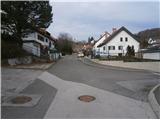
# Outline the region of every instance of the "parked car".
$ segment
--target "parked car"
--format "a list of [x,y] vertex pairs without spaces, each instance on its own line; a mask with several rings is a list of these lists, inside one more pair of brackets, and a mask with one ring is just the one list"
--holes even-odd
[[78,57],[84,57],[84,54],[81,52],[79,52],[78,55]]

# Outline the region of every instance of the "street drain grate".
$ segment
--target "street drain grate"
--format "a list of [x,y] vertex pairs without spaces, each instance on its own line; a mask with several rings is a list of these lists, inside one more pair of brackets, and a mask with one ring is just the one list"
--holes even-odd
[[13,104],[23,104],[31,101],[33,99],[31,97],[25,96],[18,96],[16,97],[11,100]]
[[78,100],[85,102],[91,102],[95,100],[96,98],[93,96],[87,95],[83,95],[77,98],[80,99]]

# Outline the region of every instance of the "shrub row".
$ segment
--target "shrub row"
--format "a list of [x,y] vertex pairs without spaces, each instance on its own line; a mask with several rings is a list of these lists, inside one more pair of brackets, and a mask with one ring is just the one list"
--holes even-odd
[[123,60],[125,62],[151,62],[160,61],[160,60],[155,60],[147,59],[137,58],[133,56],[122,56],[124,57],[116,56],[108,56],[110,57],[104,56],[105,57],[101,56],[98,55],[94,57],[100,60],[104,60],[108,61],[111,60],[116,61]]
[[1,43],[1,58],[4,59],[12,58],[23,57],[27,54],[23,49],[16,44],[10,43],[11,42],[6,42],[2,40]]

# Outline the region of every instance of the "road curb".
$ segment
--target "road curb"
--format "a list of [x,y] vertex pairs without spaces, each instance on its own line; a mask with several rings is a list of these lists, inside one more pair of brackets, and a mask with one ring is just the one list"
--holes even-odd
[[155,113],[158,118],[160,118],[160,105],[159,105],[155,96],[155,93],[154,93],[156,89],[158,89],[159,86],[160,88],[160,84],[159,84],[155,86],[150,92],[148,96],[148,99],[151,107]]
[[42,70],[42,71],[50,69],[52,66],[56,64],[56,62],[53,63],[51,63],[48,67],[40,68],[41,67],[37,68],[39,67],[33,67],[19,66],[5,66],[5,68],[16,69],[25,69],[38,70]]
[[[87,59],[90,61],[99,65],[103,65],[104,66],[96,66],[97,67],[106,69],[106,67],[113,70],[120,70],[121,72],[121,70],[129,72],[133,72],[142,71],[150,72],[149,71],[141,69],[128,68],[115,66],[108,65],[104,65],[99,63],[92,60],[88,58],[84,58]],[[87,65],[92,66],[94,66],[95,68],[95,66],[89,63],[85,62],[84,60],[80,59],[80,61]]]
[[160,73],[159,71],[150,70],[146,69],[142,69],[129,67],[116,66],[112,65],[108,65],[102,64],[98,62],[88,58],[87,59],[93,62],[101,65],[113,67],[120,68],[133,70],[138,71],[142,71],[153,72]]

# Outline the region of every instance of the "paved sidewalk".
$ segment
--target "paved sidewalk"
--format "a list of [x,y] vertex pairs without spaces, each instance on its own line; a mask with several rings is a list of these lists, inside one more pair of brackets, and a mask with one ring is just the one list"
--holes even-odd
[[[30,106],[3,106],[3,104],[1,108],[2,112],[2,116],[0,116],[4,119],[43,119],[45,114],[53,100],[57,90],[45,82],[42,81],[38,79],[36,80],[22,91],[21,90],[21,94],[28,95],[26,96],[35,95],[41,96],[40,100],[39,100],[34,106],[33,101],[29,102],[28,104],[32,105]],[[32,99],[34,99],[33,96]]]
[[[44,72],[42,70],[22,69],[11,69],[2,67],[2,94],[1,92],[2,100],[1,108],[2,116],[0,116],[4,119],[42,119],[44,116],[54,98],[55,94],[56,94],[57,90],[45,82],[42,81],[36,78]],[[24,104],[14,104],[11,102],[9,102],[11,98],[13,98],[17,96],[21,96],[22,95],[32,97],[32,101]]]
[[18,93],[20,92],[34,81],[43,71],[37,70],[20,69],[11,69],[3,67],[1,69],[2,74],[1,72],[2,76],[2,96],[6,96],[4,95],[8,92],[14,93]]
[[[80,83],[76,83],[68,81],[65,81],[47,72],[45,72],[39,76],[39,80],[40,79],[54,87],[58,89],[58,91],[56,95],[45,116],[46,119],[51,118],[131,118],[129,119],[136,118],[144,118],[142,119],[149,118],[156,118],[155,114],[153,112],[148,103],[139,101],[126,97],[119,95],[106,91]],[[96,99],[96,100],[89,103],[86,103],[78,100],[78,97],[82,95],[91,95],[97,98]]]
[[156,72],[160,72],[160,62],[130,62],[116,61],[104,61],[96,59],[90,59],[91,61],[104,65],[108,65],[117,67],[130,68],[137,69],[148,70]]

